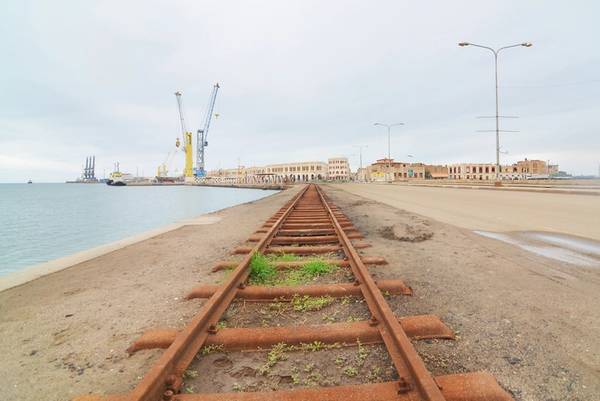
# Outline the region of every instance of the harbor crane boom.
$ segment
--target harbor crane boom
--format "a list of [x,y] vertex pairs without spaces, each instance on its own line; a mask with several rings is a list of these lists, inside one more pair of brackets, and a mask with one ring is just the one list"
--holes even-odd
[[[177,101],[179,114],[180,118],[183,141],[183,149],[185,153],[185,158],[184,177],[193,177],[193,156],[192,143],[192,133],[187,131],[184,117],[182,99],[182,93],[178,91],[175,94]],[[177,140],[177,147],[179,147],[179,140]]]
[[[210,124],[212,117],[218,89],[221,87],[216,82],[209,98],[208,106],[206,112],[203,128],[197,131],[197,144],[196,167],[195,175],[198,177],[202,177],[206,175],[205,166],[205,147],[209,146],[207,140]],[[183,123],[183,116],[182,118],[182,125]]]

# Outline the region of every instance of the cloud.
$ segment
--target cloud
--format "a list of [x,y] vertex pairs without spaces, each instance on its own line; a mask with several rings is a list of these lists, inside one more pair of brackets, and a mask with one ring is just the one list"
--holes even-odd
[[597,76],[599,57],[594,41],[600,31],[594,19],[599,6],[585,2],[483,2],[467,1],[430,3],[335,1],[284,1],[128,2],[106,1],[94,4],[71,1],[59,3],[9,1],[0,19],[0,45],[5,51],[0,78],[0,150],[3,160],[0,172],[1,181],[45,180],[60,181],[78,176],[85,156],[96,154],[98,167],[109,171],[116,160],[127,171],[141,170],[151,175],[181,135],[174,92],[182,89],[188,127],[194,131],[200,126],[211,87],[217,80],[222,85],[215,110],[221,115],[211,128],[207,158],[208,168],[236,166],[239,157],[242,164],[263,164],[295,160],[322,160],[335,155],[349,155],[354,167],[358,166],[358,144],[365,144],[363,164],[387,154],[386,131],[372,125],[375,121],[407,123],[392,134],[392,155],[400,160],[413,153],[416,159],[434,163],[495,160],[494,135],[476,134],[475,130],[492,128],[494,122],[474,118],[494,113],[493,59],[490,54],[476,48],[458,48],[457,42],[465,40],[496,46],[532,40],[534,47],[510,49],[500,57],[501,113],[521,116],[519,120],[502,122],[522,133],[501,138],[508,162],[524,155],[543,155],[574,172],[596,173],[600,143],[597,116],[600,109],[600,83]]

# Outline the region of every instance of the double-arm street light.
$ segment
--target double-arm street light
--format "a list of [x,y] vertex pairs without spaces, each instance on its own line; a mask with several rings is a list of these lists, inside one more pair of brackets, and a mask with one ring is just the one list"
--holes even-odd
[[462,42],[457,45],[462,46],[460,47],[471,46],[477,47],[488,50],[492,52],[494,56],[495,66],[495,95],[496,111],[495,115],[496,125],[496,180],[499,181],[500,165],[500,154],[499,131],[500,133],[499,124],[499,111],[498,98],[499,100],[498,91],[498,56],[501,51],[507,49],[517,47],[530,47],[533,45],[531,43],[527,42],[506,46],[501,47],[497,49],[494,49],[490,47],[467,42]]
[[373,125],[378,126],[382,126],[387,128],[388,136],[388,182],[389,180],[389,176],[391,168],[391,164],[390,147],[391,136],[390,132],[392,127],[397,126],[404,125],[404,123],[400,122],[399,123],[387,124],[377,122]]

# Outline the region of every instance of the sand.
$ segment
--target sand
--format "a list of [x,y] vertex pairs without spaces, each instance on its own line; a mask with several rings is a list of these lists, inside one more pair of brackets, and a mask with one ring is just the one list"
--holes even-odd
[[[344,192],[345,186],[326,186],[328,194],[349,216],[373,246],[362,251],[369,256],[384,256],[391,264],[372,268],[373,275],[381,278],[401,278],[414,288],[415,296],[393,297],[389,301],[397,315],[436,313],[459,334],[456,341],[428,341],[415,343],[430,370],[435,374],[488,370],[519,400],[592,400],[600,392],[600,271],[559,262],[533,254],[510,244],[477,235],[470,230]],[[124,349],[147,328],[181,327],[196,313],[203,301],[182,301],[183,294],[199,283],[215,283],[224,278],[225,272],[209,273],[215,261],[229,259],[229,252],[240,244],[297,191],[292,189],[246,205],[241,205],[212,214],[220,219],[212,224],[187,225],[0,293],[0,366],[3,399],[63,401],[83,393],[121,393],[131,389],[162,351],[143,350],[129,358]],[[229,389],[264,362],[264,354],[250,357],[214,353],[195,368],[224,382],[220,390]],[[307,364],[323,360],[325,354],[316,353],[305,362]],[[368,363],[387,363],[383,356]],[[274,375],[286,365],[273,367]],[[321,312],[333,316],[327,308]],[[256,382],[252,376],[243,379]]]
[[395,207],[429,217],[438,221],[469,229],[503,232],[508,231],[543,231],[561,233],[588,238],[600,241],[600,197],[587,195],[509,191],[475,190],[456,188],[447,188],[395,185],[361,184],[343,184],[343,189],[348,192]]

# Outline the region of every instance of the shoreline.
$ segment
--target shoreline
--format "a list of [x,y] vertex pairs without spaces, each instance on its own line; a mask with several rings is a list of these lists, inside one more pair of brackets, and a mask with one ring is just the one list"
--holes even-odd
[[21,286],[35,280],[43,277],[69,268],[107,254],[144,241],[162,234],[173,231],[185,226],[194,225],[208,225],[216,223],[221,220],[221,217],[211,215],[233,207],[247,204],[271,197],[283,190],[281,190],[262,198],[253,201],[245,202],[219,209],[148,230],[114,241],[100,245],[47,261],[27,266],[23,268],[0,277],[0,293],[9,289]]

